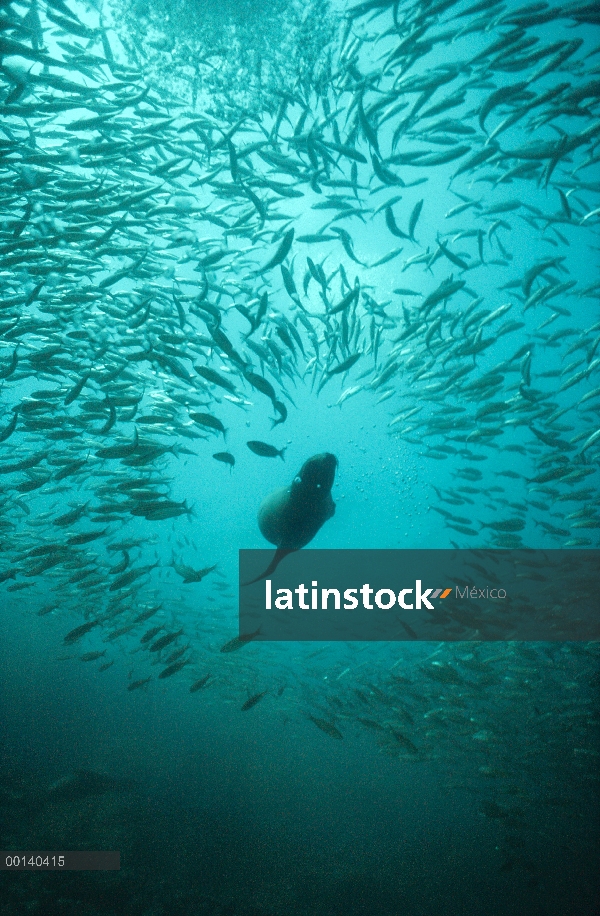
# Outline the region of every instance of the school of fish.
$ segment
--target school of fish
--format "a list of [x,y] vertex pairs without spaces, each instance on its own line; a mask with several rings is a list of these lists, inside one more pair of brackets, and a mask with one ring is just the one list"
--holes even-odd
[[[378,666],[377,647],[348,650],[347,666],[327,668],[327,650],[298,649],[307,676],[301,684],[276,649],[228,634],[189,633],[176,622],[181,609],[152,584],[162,533],[194,510],[191,502],[172,498],[171,484],[181,458],[236,467],[226,437],[233,410],[269,413],[275,437],[295,421],[290,386],[303,384],[340,406],[359,395],[367,407],[387,402],[389,435],[417,448],[439,485],[431,485],[431,506],[447,530],[448,546],[530,547],[523,531],[531,520],[544,547],[598,547],[600,431],[600,280],[580,275],[598,262],[600,130],[599,11],[593,4],[534,2],[518,8],[500,0],[368,0],[340,11],[319,85],[260,85],[265,107],[242,109],[238,97],[210,106],[200,90],[184,105],[145,76],[142,45],[127,55],[114,10],[110,28],[98,10],[69,0],[1,0],[0,13],[0,584],[10,593],[32,589],[40,616],[61,614],[69,656],[110,668],[112,646],[122,645],[133,661],[128,690],[157,688],[156,679],[188,678],[183,688],[206,697],[212,686],[244,712],[278,703],[283,717],[302,715],[334,740],[356,729],[372,735],[383,751],[407,760],[450,758],[468,745],[475,771],[497,785],[484,813],[506,823],[506,868],[532,868],[515,840],[525,808],[541,799],[511,791],[541,764],[534,754],[512,758],[507,749],[516,730],[535,727],[542,747],[558,747],[567,725],[579,750],[569,763],[574,780],[593,763],[588,740],[595,718],[575,666],[597,664],[597,646],[424,646],[413,674]],[[189,566],[173,552],[171,567],[186,587],[204,581],[220,604],[236,598],[217,565]],[[548,755],[547,796],[565,800],[563,761]],[[541,667],[559,699],[551,711],[531,680]],[[285,446],[249,439],[256,460],[284,457]],[[533,698],[527,709],[512,709],[525,689]]]

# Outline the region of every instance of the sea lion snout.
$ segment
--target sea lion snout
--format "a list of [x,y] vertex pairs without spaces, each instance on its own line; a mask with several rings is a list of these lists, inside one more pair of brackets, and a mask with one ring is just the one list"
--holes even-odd
[[308,491],[319,491],[324,495],[330,492],[334,482],[338,462],[336,456],[331,453],[321,453],[312,457],[306,461],[294,483],[298,485],[302,484],[302,489]]

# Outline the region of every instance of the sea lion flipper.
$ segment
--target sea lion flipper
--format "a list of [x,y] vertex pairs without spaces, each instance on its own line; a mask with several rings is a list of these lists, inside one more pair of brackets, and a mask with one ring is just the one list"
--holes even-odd
[[283,558],[289,554],[296,551],[295,549],[283,548],[278,548],[275,553],[271,562],[268,567],[263,573],[252,580],[242,583],[242,586],[248,586],[257,582],[265,578],[275,571],[275,570]]

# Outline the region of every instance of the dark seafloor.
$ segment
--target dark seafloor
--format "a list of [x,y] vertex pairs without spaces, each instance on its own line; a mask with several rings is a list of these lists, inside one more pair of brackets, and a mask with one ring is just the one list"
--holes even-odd
[[[237,550],[267,546],[255,524],[259,503],[316,452],[336,454],[335,513],[310,545],[319,548],[598,548],[600,431],[599,193],[600,189],[600,14],[595,3],[395,0],[283,2],[172,0],[0,0],[0,848],[6,850],[119,849],[120,872],[0,873],[0,916],[597,916],[600,912],[598,643],[558,642],[247,644],[222,652],[237,633]],[[257,441],[285,454],[273,460],[247,447]]]

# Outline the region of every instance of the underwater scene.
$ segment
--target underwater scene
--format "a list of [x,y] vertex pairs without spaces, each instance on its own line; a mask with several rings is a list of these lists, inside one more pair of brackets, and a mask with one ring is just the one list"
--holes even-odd
[[[0,0],[0,849],[0,916],[600,916],[600,647],[597,641],[484,639],[474,626],[467,641],[419,641],[408,622],[391,641],[267,641],[239,628],[239,550],[270,549],[271,571],[298,550],[529,550],[563,560],[600,548],[600,9],[596,3],[498,0]],[[6,859],[28,851],[119,851],[119,870],[16,869]],[[311,482],[320,492],[301,521],[288,511],[297,489]]]

